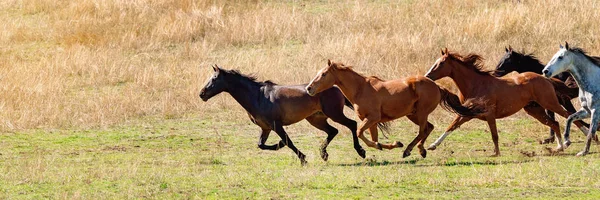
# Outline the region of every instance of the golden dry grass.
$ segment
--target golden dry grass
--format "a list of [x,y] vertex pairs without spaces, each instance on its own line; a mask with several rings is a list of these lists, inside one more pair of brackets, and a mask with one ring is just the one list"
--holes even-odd
[[[241,120],[245,113],[231,98],[221,95],[203,104],[196,95],[210,72],[208,65],[216,63],[226,68],[236,68],[245,73],[255,73],[262,79],[270,79],[283,84],[307,82],[328,59],[356,66],[359,71],[388,79],[415,74],[423,74],[439,54],[439,48],[446,47],[462,53],[474,52],[485,56],[488,68],[495,64],[507,45],[533,52],[545,62],[556,50],[559,43],[566,40],[587,50],[593,54],[598,54],[600,47],[597,36],[600,31],[598,24],[600,2],[583,0],[567,1],[450,0],[446,1],[318,1],[314,2],[292,1],[247,1],[113,0],[100,1],[92,0],[71,1],[61,0],[7,0],[0,3],[0,130],[7,131],[36,128],[103,127],[142,117],[177,118],[199,113],[206,117],[211,112],[231,112]],[[224,111],[226,107],[237,108]],[[443,84],[449,86],[447,79]]]

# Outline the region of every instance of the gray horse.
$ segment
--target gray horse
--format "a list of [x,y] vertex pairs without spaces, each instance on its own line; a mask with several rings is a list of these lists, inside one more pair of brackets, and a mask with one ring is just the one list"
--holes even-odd
[[567,118],[566,126],[564,135],[566,147],[571,144],[569,137],[571,123],[575,120],[579,120],[591,117],[592,119],[588,131],[587,138],[584,150],[578,153],[577,156],[583,156],[589,153],[591,141],[594,136],[600,121],[600,61],[597,60],[588,55],[580,48],[569,48],[569,44],[565,42],[565,47],[561,45],[559,50],[545,67],[542,72],[546,77],[553,77],[565,71],[571,73],[575,80],[579,86],[579,98],[582,108],[578,111]]

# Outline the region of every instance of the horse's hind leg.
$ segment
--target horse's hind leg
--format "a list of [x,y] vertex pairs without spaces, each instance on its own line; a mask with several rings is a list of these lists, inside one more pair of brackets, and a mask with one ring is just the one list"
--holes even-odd
[[564,135],[565,141],[565,146],[569,147],[571,143],[570,138],[570,129],[573,121],[575,120],[579,120],[587,118],[590,116],[590,113],[586,110],[582,108],[582,109],[576,112],[568,117],[566,122]]
[[[541,144],[546,144],[553,143],[555,140],[555,134],[556,134],[553,129],[550,129],[549,137],[546,138],[541,141]],[[549,110],[546,110],[546,113],[550,120],[555,120],[555,113]],[[535,105],[538,106],[540,105]]]
[[418,149],[419,147],[420,154],[424,159],[426,156],[426,151],[423,146],[423,144],[433,129],[433,125],[427,121],[427,117],[420,117],[417,115],[410,115],[408,116],[407,116],[411,121],[419,126],[419,131],[418,135],[414,138],[412,142],[408,145],[403,154],[403,158],[407,157],[411,154],[410,153],[416,144]]
[[[380,119],[379,117],[375,117],[367,116],[368,117],[364,118],[358,128],[357,135],[357,137],[367,144],[367,146],[379,149],[380,151],[382,146],[380,145],[375,141],[375,142],[368,139],[364,136],[364,132],[371,127],[376,125],[377,121],[378,123]],[[371,132],[372,137],[378,138],[377,137],[378,132],[374,131],[376,132]]]
[[310,124],[319,129],[327,133],[328,135],[325,141],[322,143],[320,151],[321,151],[321,156],[324,161],[328,161],[328,154],[326,150],[326,149],[329,144],[335,137],[338,133],[338,130],[332,126],[327,122],[327,118],[328,117],[323,114],[319,113],[318,114],[314,114],[305,119],[310,123]]
[[[560,129],[559,125],[557,121],[553,120],[548,116],[543,108],[539,106],[528,106],[524,107],[524,109],[528,115],[530,115],[543,124],[551,128],[556,133],[560,133]],[[558,140],[559,142],[558,146],[556,150],[558,151],[562,151],[563,149],[562,143],[561,139],[560,134],[555,134],[555,136]],[[539,143],[543,143],[542,141]]]
[[[563,99],[562,101],[561,99],[561,104],[569,113],[573,113],[577,112],[577,111],[571,102],[570,99]],[[583,133],[586,137],[589,131],[588,128],[591,125],[587,123],[580,119],[581,120],[574,120],[577,122],[582,124],[582,126],[579,126],[580,129],[582,133]],[[592,139],[598,144],[600,144],[600,140],[598,138],[596,134],[595,137]]]
[[329,105],[322,102],[323,106],[322,107],[323,112],[326,116],[330,118],[335,122],[343,125],[349,129],[351,131],[352,135],[353,143],[355,151],[356,150],[360,157],[365,158],[366,156],[366,152],[360,144],[357,135],[357,123],[354,121],[346,117],[343,112],[343,104],[339,103],[339,105]]
[[286,145],[297,155],[300,160],[302,165],[306,165],[305,155],[295,147],[295,146],[284,129],[281,122],[275,122],[274,126],[274,130],[279,136],[284,143]]
[[284,147],[285,147],[285,145],[283,141],[281,139],[278,144],[272,145],[266,145],[265,143],[267,140],[271,131],[270,129],[262,129],[261,132],[261,134],[259,138],[258,147],[259,148],[263,150],[278,150]]

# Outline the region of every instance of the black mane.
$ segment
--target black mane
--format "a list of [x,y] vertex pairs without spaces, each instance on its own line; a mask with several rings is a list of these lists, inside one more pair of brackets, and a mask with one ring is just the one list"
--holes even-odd
[[237,70],[230,70],[220,69],[223,71],[227,74],[232,76],[236,78],[236,79],[245,80],[261,85],[261,86],[266,85],[277,85],[277,84],[270,80],[262,81],[257,81],[257,78],[253,75],[246,75],[241,73]]

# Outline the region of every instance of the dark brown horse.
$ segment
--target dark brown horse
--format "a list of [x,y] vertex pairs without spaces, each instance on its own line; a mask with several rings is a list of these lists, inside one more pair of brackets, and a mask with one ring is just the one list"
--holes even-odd
[[[500,77],[514,71],[519,73],[530,72],[538,74],[542,74],[542,71],[545,66],[532,54],[527,54],[516,51],[509,47],[505,49],[505,55],[502,57],[493,73],[493,76]],[[569,112],[575,113],[577,111],[570,100],[579,97],[579,89],[577,85],[573,80],[571,75],[568,72],[564,72],[551,79],[560,104]],[[542,143],[551,143],[555,141],[554,131],[550,130],[550,136],[542,141]],[[588,132],[586,127],[590,125],[582,121],[581,122],[584,126],[582,132],[584,135]],[[553,120],[555,119],[555,114],[547,109],[546,111],[549,117]],[[541,106],[538,104],[533,102],[526,106]],[[598,138],[594,137],[595,141],[599,143]],[[565,84],[565,82],[570,82],[570,84]]]
[[[427,77],[436,80],[450,76],[460,91],[460,98],[462,102],[469,99],[479,99],[485,102],[486,112],[475,117],[476,118],[487,122],[491,132],[495,148],[493,156],[499,156],[500,154],[498,143],[498,134],[496,126],[496,119],[507,117],[523,109],[530,115],[542,123],[552,128],[555,132],[560,133],[560,128],[558,122],[549,118],[544,109],[550,110],[564,117],[568,117],[571,113],[567,112],[559,103],[551,81],[538,74],[528,72],[509,77],[504,77],[498,78],[493,76],[488,72],[482,70],[481,57],[474,54],[463,56],[454,53],[450,53],[445,49],[440,57],[426,74]],[[464,123],[473,119],[473,117],[458,116],[446,130],[444,134],[433,143],[428,149],[433,150],[454,130]],[[558,145],[556,151],[562,151],[564,148],[561,135],[557,133]],[[538,103],[542,107],[525,107],[532,101]],[[577,126],[582,126],[581,122]]]
[[[228,70],[222,69],[215,65],[213,69],[214,73],[200,93],[200,98],[205,101],[222,92],[227,92],[246,110],[252,122],[261,128],[258,147],[263,150],[277,150],[287,145],[298,156],[302,165],[306,164],[305,155],[296,148],[283,127],[287,125],[293,124],[305,119],[313,126],[327,133],[327,138],[321,146],[321,156],[323,160],[328,160],[327,146],[339,131],[327,122],[328,117],[351,130],[355,149],[361,157],[365,158],[365,150],[360,146],[356,133],[356,122],[346,117],[343,112],[344,104],[352,108],[338,88],[331,88],[316,96],[308,96],[304,88],[307,84],[290,86],[278,85],[270,81],[260,82],[256,81],[254,77],[244,75],[234,70]],[[273,129],[282,140],[276,145],[266,145],[265,142]]]
[[[387,122],[405,116],[419,127],[419,133],[404,151],[403,157],[408,157],[416,143],[421,155],[425,159],[426,153],[423,144],[434,127],[428,120],[428,116],[440,103],[450,110],[463,116],[473,116],[481,113],[477,109],[466,108],[461,105],[457,96],[444,89],[440,88],[435,82],[422,76],[414,76],[401,79],[386,81],[373,76],[366,77],[352,70],[352,68],[341,63],[333,63],[328,60],[328,66],[319,71],[315,77],[305,89],[311,95],[319,95],[337,85],[352,104],[358,116],[362,121],[358,128],[358,135],[369,147],[390,149],[401,147],[401,143],[389,144],[379,144],[376,123]],[[367,139],[363,134],[368,128],[373,141]]]

